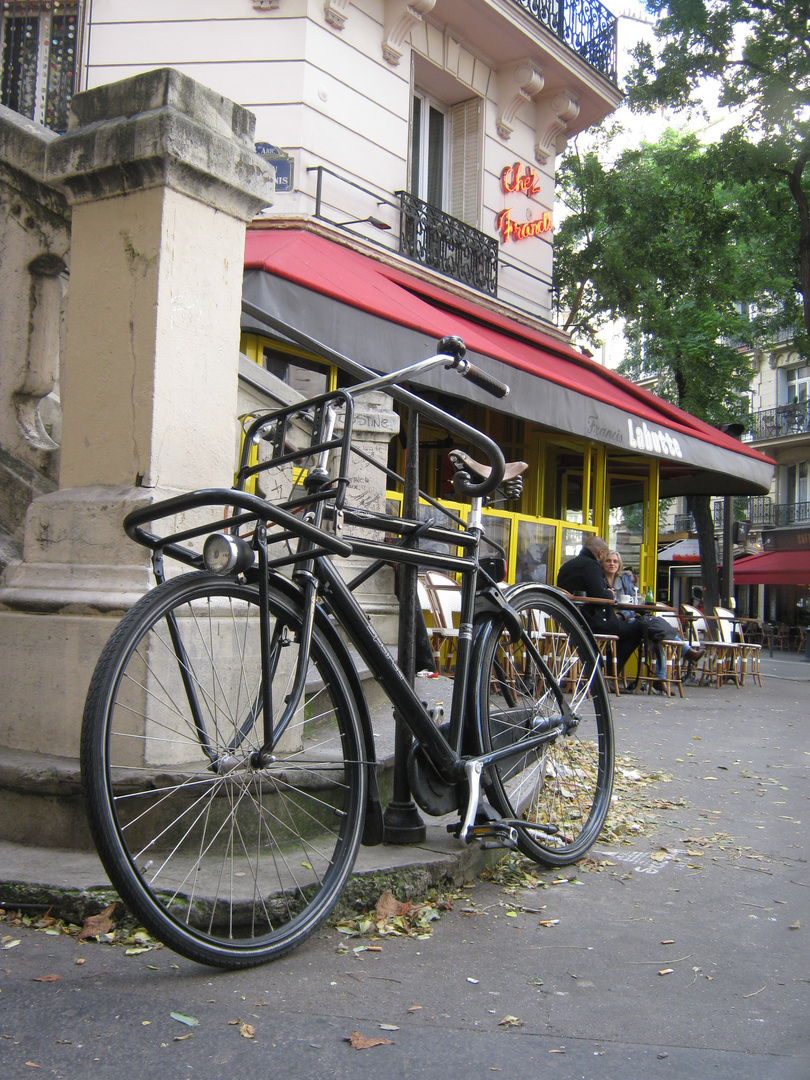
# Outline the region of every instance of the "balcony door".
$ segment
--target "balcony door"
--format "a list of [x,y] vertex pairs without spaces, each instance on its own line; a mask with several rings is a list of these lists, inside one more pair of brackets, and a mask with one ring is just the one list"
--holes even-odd
[[439,210],[446,210],[445,201],[446,185],[445,180],[448,170],[448,141],[447,136],[448,116],[447,109],[434,99],[418,90],[414,93],[411,138],[411,194]]

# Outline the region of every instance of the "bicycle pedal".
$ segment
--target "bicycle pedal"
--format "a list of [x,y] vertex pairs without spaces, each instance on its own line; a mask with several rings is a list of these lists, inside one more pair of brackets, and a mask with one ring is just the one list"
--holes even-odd
[[[499,821],[490,821],[472,825],[467,835],[467,843],[477,842],[482,848],[506,847],[512,849],[517,848],[518,836],[517,828]],[[457,836],[460,830],[458,826],[448,826],[448,831],[455,831]]]

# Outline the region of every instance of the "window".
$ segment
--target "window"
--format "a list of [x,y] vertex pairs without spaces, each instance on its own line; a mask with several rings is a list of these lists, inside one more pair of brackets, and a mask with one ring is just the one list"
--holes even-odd
[[445,210],[445,188],[447,140],[446,135],[447,114],[444,107],[418,91],[414,94],[411,148],[411,193],[440,210]]
[[801,401],[807,401],[810,396],[810,366],[804,366],[787,370],[786,375],[786,381],[787,403],[790,404]]
[[411,194],[432,206],[474,227],[478,225],[480,194],[480,100],[476,98],[450,106],[445,105],[418,89],[414,94],[411,139]]
[[787,481],[786,502],[791,505],[804,504],[810,502],[810,463],[804,461],[789,466],[787,470]]
[[18,3],[4,2],[0,25],[1,64],[0,71],[0,99],[5,106],[56,131],[64,131],[67,127],[69,105],[74,89],[76,66],[78,4],[56,0],[27,0]]

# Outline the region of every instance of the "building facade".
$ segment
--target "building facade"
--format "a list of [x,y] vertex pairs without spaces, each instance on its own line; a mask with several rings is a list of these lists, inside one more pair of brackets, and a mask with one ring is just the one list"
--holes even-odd
[[[507,457],[530,462],[524,494],[490,511],[490,528],[509,553],[510,579],[554,579],[559,563],[577,550],[586,532],[610,533],[611,509],[633,503],[643,507],[637,567],[642,585],[655,584],[659,496],[695,491],[745,495],[765,493],[771,466],[759,455],[602,369],[572,347],[550,320],[556,159],[570,137],[608,116],[618,106],[616,17],[597,0],[173,0],[48,2],[3,5],[2,102],[58,129],[68,112],[56,103],[60,91],[89,89],[159,67],[174,67],[255,113],[257,150],[277,168],[273,206],[259,214],[247,239],[245,296],[277,323],[245,318],[243,348],[260,366],[298,378],[335,379],[341,353],[380,371],[433,353],[437,339],[449,333],[460,333],[481,365],[513,386],[504,404],[428,376],[420,389],[502,444]],[[426,429],[423,433],[422,485],[434,497],[448,495],[443,433]],[[338,359],[321,356],[304,341],[326,342]],[[280,319],[304,335],[296,344],[277,327]],[[395,444],[390,465],[401,474],[402,448]]]

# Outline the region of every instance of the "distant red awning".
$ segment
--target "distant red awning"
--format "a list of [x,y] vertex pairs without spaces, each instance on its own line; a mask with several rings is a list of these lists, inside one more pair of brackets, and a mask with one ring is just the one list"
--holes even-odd
[[[389,371],[434,353],[438,339],[452,333],[463,337],[471,360],[511,386],[513,392],[501,405],[467,382],[460,391],[459,380],[442,370],[415,380],[419,384],[463,397],[561,432],[583,437],[617,450],[659,459],[661,497],[684,493],[729,494],[763,494],[770,488],[774,464],[764,455],[594,362],[564,341],[418,277],[401,268],[313,232],[295,228],[255,227],[247,231],[243,296],[254,305],[340,353],[377,371]],[[243,327],[260,329],[259,324],[244,316]]]
[[810,550],[795,550],[768,552],[734,561],[734,585],[759,584],[786,585],[810,585]]

